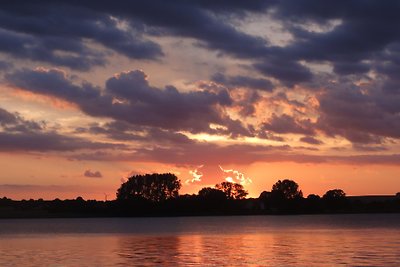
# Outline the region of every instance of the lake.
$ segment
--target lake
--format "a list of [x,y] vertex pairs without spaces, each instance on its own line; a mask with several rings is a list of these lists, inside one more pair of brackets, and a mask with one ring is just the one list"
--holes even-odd
[[246,216],[200,217],[146,218],[98,218],[76,219],[0,219],[0,266],[400,266],[400,214],[360,214],[358,215],[312,215],[290,216]]

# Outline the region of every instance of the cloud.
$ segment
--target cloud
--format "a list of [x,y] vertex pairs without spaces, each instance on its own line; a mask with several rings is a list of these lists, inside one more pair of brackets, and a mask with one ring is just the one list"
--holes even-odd
[[83,175],[86,177],[93,178],[101,178],[103,177],[100,171],[96,171],[86,170]]
[[198,141],[192,144],[176,144],[170,147],[164,146],[150,145],[134,149],[130,152],[125,152],[99,151],[84,153],[70,153],[69,158],[73,160],[113,161],[126,161],[149,162],[156,162],[168,164],[196,166],[199,164],[206,165],[212,165],[217,166],[221,164],[227,165],[236,164],[249,164],[260,161],[264,161],[265,155],[276,153],[280,151],[290,151],[291,149],[289,145],[276,146],[248,144],[240,144],[224,146],[209,142]]
[[227,87],[238,88],[248,88],[271,92],[274,88],[274,87],[273,83],[269,80],[262,78],[252,78],[252,77],[237,75],[239,76],[227,76],[221,73],[215,73],[211,78],[213,81],[224,85]]
[[353,144],[353,148],[358,151],[375,152],[383,151],[387,151],[388,149],[386,147],[382,146],[378,146],[368,145],[359,144],[355,143],[357,144]]
[[340,135],[355,143],[361,143],[365,144],[372,143],[378,144],[382,143],[384,138],[400,138],[400,124],[399,115],[400,109],[392,105],[394,101],[400,101],[400,95],[388,95],[380,89],[372,89],[355,86],[344,88],[337,88],[330,90],[319,96],[319,109],[320,115],[317,123],[317,127],[329,135]]
[[5,70],[11,69],[13,66],[13,64],[12,63],[0,60],[0,70],[4,71]]
[[[400,164],[400,155],[395,153],[380,153],[386,150],[369,146],[369,148],[365,146],[350,155],[336,154],[330,154],[330,155],[310,153],[310,151],[315,151],[306,147],[291,147],[287,145],[276,146],[256,144],[245,144],[223,145],[207,142],[196,142],[190,145],[180,144],[176,144],[170,147],[160,147],[156,145],[145,147],[137,148],[132,151],[98,151],[82,153],[71,152],[68,157],[70,160],[101,161],[155,162],[167,164],[190,166],[197,166],[201,164],[205,166],[246,165],[261,162],[267,163],[282,162],[308,163],[323,164],[321,163],[332,164],[369,165],[379,164],[384,165],[396,165]],[[381,152],[374,154],[360,154],[360,152]],[[201,175],[197,167],[197,175]]]
[[170,130],[165,130],[154,127],[142,127],[135,125],[122,121],[112,121],[101,124],[97,123],[93,123],[86,127],[79,127],[75,129],[75,132],[80,133],[88,133],[94,135],[102,135],[113,140],[124,141],[137,141],[143,143],[147,142],[153,144],[155,143],[160,144],[172,145],[177,144],[189,144],[195,142],[184,134]]
[[[85,113],[94,117],[107,117],[115,120],[115,123],[124,123],[129,126],[130,130],[119,131],[108,126],[92,127],[88,130],[120,140],[164,140],[170,142],[192,142],[181,132],[206,133],[214,135],[225,135],[235,139],[242,136],[266,138],[283,142],[282,137],[272,136],[276,134],[301,134],[314,138],[317,131],[331,137],[341,136],[354,143],[383,143],[385,138],[399,138],[400,128],[398,117],[400,110],[396,104],[400,99],[399,94],[389,94],[383,89],[370,84],[366,87],[348,82],[343,84],[346,88],[329,87],[314,98],[319,103],[312,107],[306,102],[290,99],[282,92],[267,98],[262,98],[255,92],[251,94],[244,94],[242,98],[234,98],[224,89],[181,91],[169,85],[162,89],[150,85],[144,72],[138,70],[120,73],[107,80],[105,88],[100,88],[83,81],[79,86],[72,82],[72,78],[59,69],[23,69],[6,74],[5,78],[9,85],[35,93],[55,97],[75,104]],[[278,108],[283,104],[293,111],[293,115],[273,113],[270,118],[258,125],[246,124],[244,120],[233,119],[227,109],[237,108],[240,115],[245,118],[255,115],[255,104],[265,100]],[[316,122],[307,117],[307,109],[313,113],[317,112],[318,118]]]
[[310,144],[315,145],[320,145],[324,143],[322,141],[315,138],[311,136],[304,136],[299,139],[299,141]]
[[[78,2],[62,1],[49,3],[45,1],[37,2],[34,6],[30,3],[21,3],[17,5],[11,2],[5,7],[0,15],[1,28],[0,35],[3,41],[0,50],[14,57],[49,63],[58,66],[66,66],[74,69],[87,70],[93,67],[106,64],[107,60],[107,53],[94,48],[99,45],[130,58],[141,59],[158,59],[164,55],[161,45],[149,37],[171,36],[194,39],[197,45],[213,51],[218,51],[220,55],[231,56],[242,59],[261,60],[256,66],[261,72],[289,83],[309,80],[310,74],[306,67],[287,57],[283,63],[280,55],[276,56],[277,48],[269,46],[267,40],[258,36],[251,35],[235,27],[235,19],[250,15],[251,12],[260,13],[275,5],[275,1],[257,1],[253,4],[223,1],[212,3],[208,1],[172,1],[166,2],[159,0],[127,3],[120,1],[99,4],[86,0]],[[278,59],[281,64],[276,69],[271,67]],[[244,76],[232,82],[243,82]],[[27,14],[40,14],[40,16],[31,16]],[[255,83],[247,79],[246,83]]]
[[[58,66],[66,66],[77,69],[86,69],[107,63],[107,52],[100,52],[99,45],[129,58],[151,60],[161,58],[164,54],[159,37],[170,36],[194,40],[196,45],[235,58],[249,60],[251,65],[264,74],[279,80],[285,85],[292,86],[298,83],[310,82],[315,75],[305,63],[321,62],[330,64],[338,75],[364,74],[371,70],[387,76],[397,64],[400,38],[397,32],[399,6],[393,0],[383,4],[378,1],[373,1],[366,4],[361,1],[336,1],[322,6],[318,1],[302,0],[292,3],[286,0],[266,1],[241,1],[186,1],[176,0],[172,1],[152,0],[144,2],[131,2],[119,1],[100,3],[88,0],[72,1],[63,0],[54,2],[44,0],[33,3],[14,3],[10,1],[3,5],[0,20],[1,51],[17,58],[46,62]],[[291,41],[285,46],[273,46],[269,40],[270,36],[250,34],[238,26],[238,21],[245,23],[247,18],[253,18],[262,14],[268,14],[269,19],[281,24],[291,37]],[[393,67],[386,68],[387,63]]]
[[184,93],[179,92],[175,87],[168,86],[163,90],[149,86],[145,74],[140,71],[133,71],[122,73],[109,79],[106,83],[106,88],[112,95],[129,103],[128,109],[133,111],[129,114],[121,114],[121,118],[136,124],[147,125],[153,125],[168,129],[169,128],[187,130],[194,132],[208,131],[209,127],[209,123],[222,124],[224,119],[216,107],[218,106],[222,107],[231,105],[232,100],[226,91],[221,91],[216,93],[205,91],[192,91]]
[[18,151],[22,152],[31,151],[41,152],[54,151],[72,151],[86,149],[92,150],[103,149],[110,149],[125,148],[125,145],[90,141],[80,138],[66,136],[52,132],[36,133],[10,133],[0,132],[0,151]]
[[306,67],[295,61],[291,60],[286,60],[283,58],[276,57],[274,56],[263,61],[253,64],[253,67],[258,70],[262,73],[269,76],[281,81],[287,86],[291,87],[298,83],[311,81],[313,75],[311,71]]
[[197,182],[201,182],[201,178],[203,177],[203,173],[198,169],[200,169],[205,165],[201,165],[199,166],[193,170],[189,170],[189,174],[193,177],[191,179],[187,179],[185,182],[185,184],[195,183]]
[[200,163],[205,165],[232,164],[248,164],[256,162],[259,160],[263,162],[263,155],[269,152],[275,152],[289,149],[289,146],[273,146],[251,145],[235,145],[223,146],[210,143],[202,143],[200,142],[195,145],[175,147],[172,151],[170,148],[154,147],[149,149],[145,148],[139,149],[132,155],[135,160],[142,161],[150,160],[163,163],[184,164],[188,164],[195,165]]
[[[111,122],[79,127],[78,131],[126,142],[135,141],[148,145],[137,153],[143,157],[153,149],[163,151],[175,144],[197,144],[188,133],[218,135],[232,138],[255,137],[279,141],[291,141],[285,135],[294,134],[303,135],[297,140],[313,145],[320,145],[324,137],[350,140],[355,151],[378,151],[391,141],[397,142],[400,137],[400,77],[400,38],[397,27],[399,6],[393,1],[384,2],[338,1],[322,4],[318,1],[300,0],[295,2],[283,0],[271,1],[185,1],[177,0],[169,1],[153,0],[142,2],[115,1],[111,3],[90,1],[51,1],[41,0],[34,4],[7,2],[0,13],[0,50],[2,56],[0,68],[10,72],[4,78],[9,85],[34,93],[50,96],[73,103],[84,113],[95,118],[109,118]],[[96,86],[72,76],[57,68],[65,66],[77,70],[88,70],[95,66],[104,66],[115,53],[131,59],[148,60],[159,60],[167,53],[165,37],[188,40],[190,45],[210,51],[220,59],[219,72],[211,76],[212,86],[192,89],[167,86],[163,88],[152,85],[143,71],[135,70],[119,73],[105,81],[105,86]],[[34,150],[40,149],[27,141],[30,137],[40,143],[41,139],[55,140],[50,149],[62,150],[70,141],[73,150],[83,147],[100,146],[79,138],[49,131],[39,122],[24,121],[16,114],[8,114],[0,111],[1,137],[6,142],[20,142]],[[250,30],[248,22],[257,22],[260,16],[268,21],[279,25],[280,31],[290,36],[289,41],[275,46],[274,33]],[[19,62],[14,59],[20,59],[21,63],[43,62],[55,68],[39,69],[18,69]],[[224,63],[225,59],[240,63],[234,68]],[[244,70],[252,75],[238,75]],[[179,145],[178,150],[189,153]],[[13,62],[16,66],[10,66],[5,62]]]
[[12,113],[0,107],[0,125],[1,130],[5,131],[20,132],[28,132],[42,130],[45,125],[44,121],[40,122],[30,121],[26,120],[23,118],[17,113]]
[[[3,41],[0,45],[0,52],[6,53],[16,58],[23,59],[29,59],[33,61],[47,62],[57,66],[66,66],[73,69],[86,70],[95,65],[104,65],[105,61],[104,57],[99,51],[98,53],[91,51],[80,43],[76,43],[72,39],[66,38],[62,39],[57,37],[51,38],[47,37],[42,39],[39,37],[2,29],[0,27],[0,36]],[[57,53],[57,49],[65,52],[65,54],[61,55]]]
[[226,181],[234,183],[238,183],[242,185],[247,185],[252,183],[252,180],[244,175],[244,174],[236,170],[230,169],[223,169],[223,167],[219,166],[220,170],[224,173],[225,176],[228,175],[225,179]]
[[294,133],[299,134],[314,135],[314,126],[310,119],[304,119],[300,120],[286,114],[278,115],[272,114],[271,118],[266,122],[262,124],[262,129],[265,130],[283,134],[286,133]]
[[351,62],[338,62],[340,63],[335,63],[334,68],[333,67],[334,72],[340,75],[357,74],[367,73],[370,69],[370,65],[369,67],[368,64],[360,62],[355,62],[357,63]]
[[[59,3],[62,7],[54,3],[50,4],[40,3],[33,5],[28,3],[16,5],[10,3],[1,10],[0,17],[1,24],[0,35],[3,41],[0,45],[0,51],[18,58],[50,63],[57,66],[66,66],[73,69],[86,70],[94,66],[106,64],[106,54],[93,48],[89,41],[102,45],[116,52],[135,59],[155,59],[163,55],[160,45],[145,38],[142,32],[128,26],[120,27],[121,19],[114,18],[105,12],[100,12],[80,6]],[[40,16],[31,16],[30,14],[40,14]],[[29,9],[29,13],[23,11]]]
[[0,107],[0,151],[34,151],[38,152],[57,151],[72,151],[84,149],[94,150],[99,149],[120,149],[125,148],[125,145],[90,141],[82,138],[60,134],[53,130],[47,130],[45,122],[38,122],[26,120],[17,113],[12,113]]
[[[163,89],[150,86],[144,72],[138,70],[120,73],[107,80],[104,91],[84,81],[81,85],[75,85],[63,71],[56,69],[22,69],[6,75],[6,80],[10,86],[36,93],[55,97],[76,104],[83,112],[95,117],[107,117],[134,125],[160,128],[165,130],[184,131],[195,133],[227,134],[232,136],[243,135],[251,135],[250,131],[238,120],[231,119],[224,109],[232,105],[232,100],[227,90],[221,90],[216,92],[201,90],[181,92],[172,86],[167,86]],[[211,128],[210,124],[219,125],[219,129]]]
[[[4,6],[0,15],[1,28],[0,35],[3,41],[0,50],[16,57],[51,63],[57,66],[67,66],[71,68],[85,70],[97,65],[103,65],[106,61],[106,55],[96,50],[89,44],[88,40],[131,58],[140,59],[156,59],[163,56],[162,46],[146,37],[150,35],[168,35],[193,38],[199,40],[203,46],[241,57],[255,56],[263,51],[266,43],[263,39],[249,35],[237,30],[229,24],[222,21],[214,15],[228,11],[242,14],[247,9],[255,11],[257,6],[263,9],[268,5],[262,2],[255,4],[228,3],[224,1],[214,5],[209,1],[171,1],[167,3],[159,0],[127,3],[121,1],[100,4],[85,0],[80,2],[61,1],[49,3],[41,0],[33,5],[29,3],[21,3],[17,5],[10,2]],[[40,16],[32,16],[28,14],[40,14]]]

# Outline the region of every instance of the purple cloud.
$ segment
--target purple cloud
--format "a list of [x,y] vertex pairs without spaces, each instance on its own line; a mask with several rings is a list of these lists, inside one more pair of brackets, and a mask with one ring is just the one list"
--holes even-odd
[[96,171],[86,170],[83,175],[86,177],[93,178],[101,178],[103,177],[100,171]]

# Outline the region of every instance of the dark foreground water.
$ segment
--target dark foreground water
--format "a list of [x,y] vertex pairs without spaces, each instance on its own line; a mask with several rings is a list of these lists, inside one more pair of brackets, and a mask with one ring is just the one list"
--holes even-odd
[[214,217],[143,218],[41,219],[0,220],[0,266],[400,266],[400,214],[378,214],[376,215],[337,215]]

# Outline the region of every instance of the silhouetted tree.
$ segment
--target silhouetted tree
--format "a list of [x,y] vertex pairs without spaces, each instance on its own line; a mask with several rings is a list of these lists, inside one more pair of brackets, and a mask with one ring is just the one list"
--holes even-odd
[[344,191],[340,189],[331,189],[333,190],[329,190],[324,194],[323,199],[327,208],[330,210],[334,210],[337,211],[341,209],[345,208],[345,207],[347,203],[346,199],[346,195]]
[[286,179],[282,181],[280,179],[274,184],[271,191],[270,198],[265,204],[272,212],[277,213],[291,213],[299,211],[302,198],[302,193],[299,189],[298,184],[292,180]]
[[298,185],[295,181],[287,179],[283,180],[284,181],[279,180],[274,184],[271,191],[272,195],[281,195],[284,199],[288,200],[292,199],[301,198],[303,197],[302,191],[300,190]]
[[264,191],[260,194],[259,199],[266,199],[270,198],[271,194],[271,192],[265,191]]
[[201,189],[198,193],[198,201],[200,210],[207,212],[220,212],[225,211],[227,202],[227,197],[225,193],[221,190],[214,188],[206,187]]
[[136,199],[141,198],[155,202],[160,202],[164,201],[168,199],[175,198],[179,195],[179,190],[181,187],[181,183],[175,175],[170,173],[166,173],[162,174],[154,173],[155,174],[137,175],[129,177],[127,181],[121,185],[117,192],[117,199],[119,200]]
[[309,194],[307,197],[308,200],[312,200],[312,201],[316,200],[320,200],[320,196],[315,194]]
[[329,190],[324,194],[323,198],[326,199],[336,199],[345,198],[346,196],[345,192],[343,190],[339,189],[331,189],[333,190]]
[[199,197],[202,199],[203,199],[216,202],[226,200],[226,195],[224,191],[214,188],[208,187],[204,187],[206,188],[202,188],[198,193]]
[[216,189],[223,191],[225,194],[227,199],[244,199],[248,194],[248,193],[241,184],[228,182],[223,182],[219,184],[216,184]]

